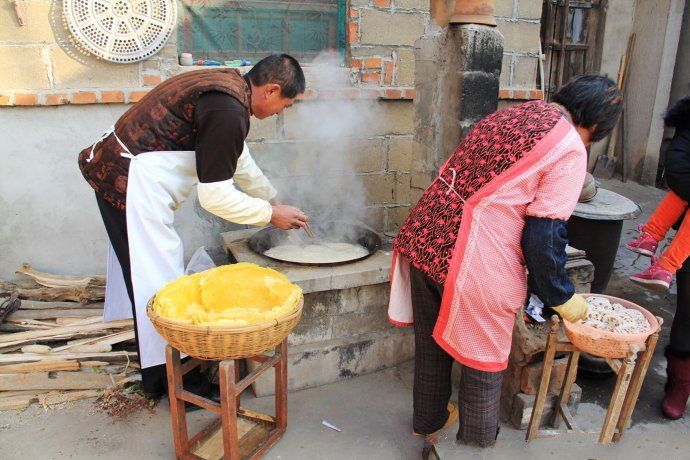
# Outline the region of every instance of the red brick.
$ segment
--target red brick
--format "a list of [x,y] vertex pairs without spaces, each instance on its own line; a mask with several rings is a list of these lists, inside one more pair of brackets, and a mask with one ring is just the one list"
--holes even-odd
[[358,40],[358,27],[359,27],[357,23],[349,23],[348,26],[348,40],[350,44],[356,43]]
[[531,99],[543,99],[543,91],[541,90],[532,90],[530,96]]
[[101,99],[100,99],[102,103],[124,103],[124,91],[101,91]]
[[404,98],[407,99],[414,99],[414,95],[415,93],[414,89],[406,89],[404,93]]
[[385,8],[389,8],[391,5],[391,0],[374,0],[374,4],[376,7]]
[[351,68],[354,69],[361,69],[363,64],[361,60],[359,59],[353,59],[355,58],[351,59]]
[[351,20],[355,20],[359,18],[360,14],[359,10],[350,9],[349,12],[349,17]]
[[162,80],[160,75],[143,75],[143,82],[144,86],[155,86],[161,83]]
[[38,95],[35,93],[16,93],[15,96],[15,100],[14,104],[20,106],[29,106],[38,105]]
[[72,96],[71,102],[74,104],[91,104],[96,103],[97,100],[95,92],[74,92]]
[[381,72],[379,71],[375,71],[373,72],[363,72],[362,75],[362,83],[373,84],[380,84],[381,76]]
[[501,89],[503,90],[499,90],[499,99],[510,99],[512,95],[510,90]]
[[385,92],[385,98],[388,99],[401,99],[402,97],[402,90],[396,89],[386,89]]
[[393,70],[394,66],[392,61],[386,61],[384,65],[385,66],[384,83],[388,85],[392,85],[393,74]]
[[9,101],[10,99],[9,95],[4,94],[0,94],[0,105],[9,105]]
[[381,58],[368,58],[364,60],[364,68],[369,69],[379,69],[381,68],[382,60]]
[[[523,368],[520,381],[520,390],[524,393],[530,395],[535,395],[539,387],[542,373],[543,362],[538,362],[526,366]],[[555,360],[553,365],[549,387],[549,392],[555,393],[559,393],[564,380],[567,368],[568,356]]]
[[529,91],[525,90],[514,90],[513,93],[513,99],[525,100],[529,99]]
[[142,91],[132,91],[129,93],[128,102],[133,103],[137,102],[143,98],[149,91],[148,90],[144,90]]
[[45,97],[45,105],[51,106],[54,105],[60,105],[67,104],[70,102],[68,97],[66,93],[58,93],[56,94],[47,94]]

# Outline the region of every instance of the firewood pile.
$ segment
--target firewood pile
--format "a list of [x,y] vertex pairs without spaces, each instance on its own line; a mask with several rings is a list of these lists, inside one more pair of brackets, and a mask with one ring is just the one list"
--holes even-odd
[[138,359],[134,339],[134,327],[131,318],[103,323],[103,303],[105,288],[104,276],[63,276],[36,271],[27,263],[17,273],[23,275],[24,279],[10,282],[0,280],[0,410],[22,409],[34,402],[47,406],[80,399],[98,397],[107,389],[111,391],[128,383],[140,380]]

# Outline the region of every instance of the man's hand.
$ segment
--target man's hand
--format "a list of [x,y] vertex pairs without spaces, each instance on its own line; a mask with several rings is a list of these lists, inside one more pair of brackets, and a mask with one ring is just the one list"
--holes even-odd
[[271,224],[278,228],[285,230],[296,229],[301,228],[305,226],[308,218],[300,209],[292,206],[279,204],[272,206],[272,211]]

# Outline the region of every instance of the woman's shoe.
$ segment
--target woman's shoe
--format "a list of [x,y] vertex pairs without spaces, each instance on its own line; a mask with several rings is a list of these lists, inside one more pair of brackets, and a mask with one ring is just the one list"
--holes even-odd
[[684,414],[687,402],[690,395],[690,358],[686,357],[681,357],[672,353],[670,349],[666,349],[666,356],[668,361],[667,368],[668,379],[666,389],[666,393],[662,403],[662,413],[668,418],[674,420],[681,418]]
[[650,234],[645,232],[642,225],[638,226],[638,230],[640,234],[635,240],[631,241],[626,244],[626,248],[632,251],[645,256],[649,257],[653,257],[656,253],[658,246],[658,242]]
[[650,267],[642,272],[632,275],[629,279],[635,283],[643,287],[654,290],[660,290],[664,291],[669,289],[673,275],[670,271],[661,268],[654,260]]

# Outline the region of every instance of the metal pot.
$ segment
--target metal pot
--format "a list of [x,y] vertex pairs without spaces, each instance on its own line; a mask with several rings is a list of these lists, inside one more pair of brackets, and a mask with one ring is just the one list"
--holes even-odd
[[377,233],[365,226],[339,221],[310,222],[310,226],[316,235],[313,240],[304,235],[300,236],[305,243],[309,243],[321,241],[349,243],[361,245],[368,250],[368,254],[343,262],[321,263],[299,263],[268,256],[264,254],[267,250],[282,244],[294,243],[286,231],[273,227],[262,229],[249,238],[248,245],[254,252],[275,260],[303,265],[317,265],[322,266],[339,265],[364,259],[382,247],[381,239]]

